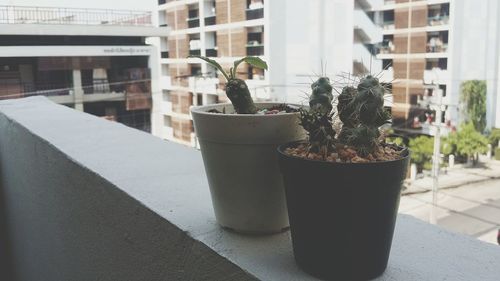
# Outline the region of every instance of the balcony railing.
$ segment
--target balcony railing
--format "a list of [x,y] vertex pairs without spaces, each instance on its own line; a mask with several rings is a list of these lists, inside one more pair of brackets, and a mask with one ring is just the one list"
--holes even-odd
[[167,51],[162,51],[161,53],[161,57],[162,59],[165,58],[169,58],[169,52]]
[[201,50],[199,49],[195,49],[193,50],[189,50],[189,54],[192,55],[201,55]]
[[249,20],[257,19],[265,17],[264,16],[264,8],[260,8],[258,9],[247,9],[246,12],[246,19]]
[[429,43],[427,43],[426,50],[429,53],[439,53],[446,52],[448,48],[448,44],[436,45],[433,46]]
[[262,45],[248,45],[246,46],[247,56],[260,56],[264,55],[264,46]]
[[0,81],[0,99],[5,99],[18,98],[35,95],[52,96],[68,95],[73,87],[71,84],[62,83],[58,84],[25,83],[17,82],[12,82]]
[[428,25],[432,26],[439,25],[445,25],[449,23],[449,15],[443,15],[441,16],[429,16],[428,19]]
[[198,27],[200,26],[200,22],[199,18],[190,18],[192,19],[187,19],[188,27],[189,28],[193,28]]
[[393,29],[395,28],[395,24],[394,20],[390,20],[392,21],[386,21],[382,22],[381,26],[382,26],[383,29]]
[[217,57],[218,53],[216,48],[212,48],[210,49],[206,49],[206,56],[209,57]]
[[[19,98],[33,96],[44,96],[48,97],[57,96],[66,96],[75,92],[74,86],[70,83],[49,84],[33,83],[23,83],[1,82],[0,80],[0,99],[6,99]],[[84,94],[113,93],[123,93],[128,92],[128,89],[141,89],[142,92],[150,92],[150,79],[145,79],[126,81],[109,82],[106,79],[100,80],[95,79],[91,84],[83,85],[82,88]]]
[[213,25],[217,24],[216,23],[216,16],[214,15],[210,16],[205,17],[204,22],[206,26]]
[[38,7],[32,6],[0,6],[0,23],[5,24],[51,24],[74,25],[109,25],[132,26],[152,26],[152,16],[151,12],[142,11],[124,10],[93,9],[81,8]]

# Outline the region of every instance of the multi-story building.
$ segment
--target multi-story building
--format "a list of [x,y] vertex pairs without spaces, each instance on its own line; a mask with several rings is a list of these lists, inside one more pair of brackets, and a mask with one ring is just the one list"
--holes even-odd
[[151,109],[151,93],[159,90],[158,81],[150,79],[157,76],[158,67],[155,47],[146,44],[146,36],[160,36],[161,30],[153,21],[151,12],[101,9],[54,8],[18,6],[0,6],[0,99],[4,99],[37,95],[43,95],[56,102],[146,131],[150,131]]
[[[374,9],[373,19],[383,28],[383,41],[377,58],[382,60],[384,69],[382,77],[387,81],[392,81],[394,123],[396,128],[419,133],[414,127],[417,118],[424,123],[426,110],[418,106],[421,100],[431,99],[435,103],[442,96],[443,121],[450,127],[455,126],[460,120],[459,105],[460,86],[463,81],[477,79],[487,81],[487,127],[500,127],[500,104],[498,80],[500,76],[500,25],[499,21],[500,7],[498,1],[448,0],[386,0],[383,4]],[[423,133],[432,133],[424,128]],[[427,112],[428,118],[432,113]]]
[[158,0],[158,11],[159,25],[169,27],[166,36],[158,38],[159,54],[161,58],[160,79],[162,95],[153,95],[153,104],[152,133],[158,136],[186,144],[194,144],[193,126],[189,113],[190,106],[215,103],[225,101],[223,76],[217,74],[215,69],[203,61],[186,57],[190,55],[200,55],[212,58],[219,62],[224,68],[229,69],[235,59],[245,56],[259,56],[268,62],[269,70],[263,71],[244,64],[239,67],[238,72],[240,78],[246,79],[249,88],[255,99],[297,103],[304,102],[309,91],[309,85],[314,77],[321,75],[332,77],[342,72],[361,73],[368,71],[377,72],[381,69],[381,62],[373,58],[371,45],[382,40],[381,30],[368,16],[366,11],[373,9],[375,4],[382,0],[359,0],[355,1],[333,0],[295,1],[277,0]]

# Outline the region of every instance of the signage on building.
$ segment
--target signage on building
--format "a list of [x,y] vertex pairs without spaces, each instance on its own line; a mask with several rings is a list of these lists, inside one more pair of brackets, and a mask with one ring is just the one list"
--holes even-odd
[[110,47],[112,48],[107,48],[103,49],[103,53],[110,55],[147,55],[151,54],[151,48],[147,47]]

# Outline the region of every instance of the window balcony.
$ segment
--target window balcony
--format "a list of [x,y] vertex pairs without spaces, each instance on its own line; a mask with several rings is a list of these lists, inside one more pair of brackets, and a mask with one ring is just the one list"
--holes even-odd
[[152,13],[148,12],[128,10],[97,9],[79,8],[48,7],[26,6],[0,6],[0,24],[53,24],[58,25],[62,24],[67,25],[107,25],[130,26],[152,26]]
[[197,56],[201,55],[201,50],[199,49],[192,49],[194,50],[189,50],[189,55],[197,55]]
[[169,52],[167,51],[162,51],[161,54],[161,58],[164,59],[169,58]]
[[195,28],[200,26],[200,23],[199,18],[189,18],[191,19],[187,19],[188,27],[189,28]]
[[447,25],[449,22],[449,16],[447,15],[442,15],[444,16],[440,16],[430,17],[428,19],[428,24],[429,26],[442,25]]
[[264,54],[264,45],[260,44],[250,44],[246,46],[247,56],[263,56]]
[[249,20],[259,19],[264,17],[264,8],[260,8],[256,9],[247,9],[246,12],[246,19]]
[[[2,207],[0,213],[2,220],[1,237],[9,237],[7,233],[14,234],[9,241],[9,252],[2,251],[2,258],[10,263],[8,270],[19,273],[27,280],[39,280],[41,275],[47,280],[74,280],[76,275],[88,280],[97,280],[110,275],[113,280],[171,280],[173,275],[175,280],[221,280],[231,275],[240,280],[318,280],[299,269],[294,261],[289,231],[265,237],[239,235],[224,230],[216,224],[201,155],[198,150],[170,142],[131,128],[57,105],[42,97],[0,101],[0,160]],[[498,246],[489,244],[431,225],[407,215],[399,214],[397,220],[388,267],[381,280],[498,280],[500,253]]]
[[216,23],[216,16],[214,15],[210,16],[205,17],[204,22],[205,20],[205,26],[215,25]]
[[217,48],[209,48],[205,50],[206,52],[206,56],[209,57],[217,57],[218,53]]

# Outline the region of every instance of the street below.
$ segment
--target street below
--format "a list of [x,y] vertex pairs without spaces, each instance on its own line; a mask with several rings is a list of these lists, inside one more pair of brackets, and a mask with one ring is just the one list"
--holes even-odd
[[[489,243],[497,244],[497,233],[500,228],[500,179],[495,178],[473,183],[467,183],[457,187],[440,189],[438,193],[438,200],[436,212],[437,225],[451,231],[468,235]],[[399,210],[400,213],[408,214],[427,222],[429,222],[432,205],[432,192],[426,192],[402,195]],[[491,161],[496,163],[491,164],[488,172],[490,173],[497,169],[499,162]]]

